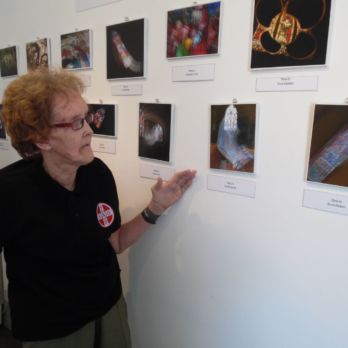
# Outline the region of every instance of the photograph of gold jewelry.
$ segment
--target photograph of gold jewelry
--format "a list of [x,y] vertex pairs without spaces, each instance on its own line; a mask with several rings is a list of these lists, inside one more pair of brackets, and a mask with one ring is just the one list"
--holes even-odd
[[254,15],[254,28],[252,42],[252,47],[251,68],[265,68],[293,66],[318,65],[324,65],[326,62],[326,56],[331,0],[255,0]]

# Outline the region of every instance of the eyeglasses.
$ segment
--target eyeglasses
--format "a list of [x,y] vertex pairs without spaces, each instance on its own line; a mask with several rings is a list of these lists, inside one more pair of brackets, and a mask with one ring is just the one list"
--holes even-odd
[[79,130],[83,128],[84,124],[84,122],[86,122],[90,125],[93,121],[94,117],[93,113],[90,113],[90,112],[83,118],[79,118],[69,123],[59,123],[51,125],[51,127],[64,128],[71,128],[74,130]]

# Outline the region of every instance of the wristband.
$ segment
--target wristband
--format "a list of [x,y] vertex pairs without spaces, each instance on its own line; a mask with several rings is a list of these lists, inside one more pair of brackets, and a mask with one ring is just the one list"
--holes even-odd
[[160,215],[155,214],[147,207],[142,211],[141,215],[145,221],[151,224],[156,224],[156,222]]

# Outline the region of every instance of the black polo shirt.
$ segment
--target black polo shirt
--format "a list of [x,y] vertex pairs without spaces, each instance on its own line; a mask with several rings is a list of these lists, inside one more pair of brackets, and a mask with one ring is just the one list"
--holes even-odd
[[13,335],[23,341],[47,340],[64,336],[74,332],[87,323],[105,314],[117,301],[121,294],[121,286],[118,262],[115,253],[108,240],[109,235],[118,229],[121,225],[116,188],[112,173],[101,160],[95,159],[88,165],[80,167],[77,173],[75,190],[71,192],[62,187],[44,172],[41,158],[33,160],[21,160],[5,168],[0,171],[0,251],[3,246],[9,282],[8,291],[11,311]]

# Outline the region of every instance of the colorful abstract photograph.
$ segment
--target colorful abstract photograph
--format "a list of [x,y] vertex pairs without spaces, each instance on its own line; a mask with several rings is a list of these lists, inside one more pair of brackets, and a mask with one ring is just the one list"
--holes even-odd
[[2,118],[2,113],[1,115],[2,108],[2,104],[0,104],[0,139],[6,139],[6,134],[3,121]]
[[135,78],[144,77],[145,73],[144,70],[145,42],[145,19],[139,19],[109,26],[106,27],[107,53],[107,79],[130,78]]
[[91,30],[86,30],[78,31],[66,34],[61,35],[61,63],[63,68],[68,69],[87,69],[92,68],[92,34]]
[[307,179],[309,181],[348,187],[348,105],[315,105],[314,114],[312,134],[310,149],[309,161]]
[[27,70],[32,71],[41,68],[49,68],[50,62],[50,45],[49,47],[50,42],[47,38],[43,38],[26,44],[26,52]]
[[254,172],[255,135],[256,121],[256,104],[235,104],[231,105],[211,105],[211,126],[210,149],[210,168],[252,173]]
[[163,161],[169,162],[170,160],[171,127],[172,119],[172,104],[146,103],[140,103],[139,108],[139,147],[138,155],[141,157]]
[[1,49],[0,50],[0,76],[3,77],[7,77],[14,76],[18,75],[18,63],[17,50],[17,46],[13,46]]
[[114,104],[88,104],[89,112],[93,115],[92,119],[92,123],[90,125],[95,135],[102,136],[116,137],[116,131],[115,127],[116,123],[116,109]]
[[175,58],[189,56],[197,56],[213,54],[217,54],[219,50],[219,39],[220,21],[221,1],[200,5],[173,10],[168,12],[167,21],[167,58]]
[[327,61],[327,51],[329,32],[331,5],[331,0],[254,0],[254,17],[251,58],[251,69],[272,68],[303,66],[318,66],[325,65]]

